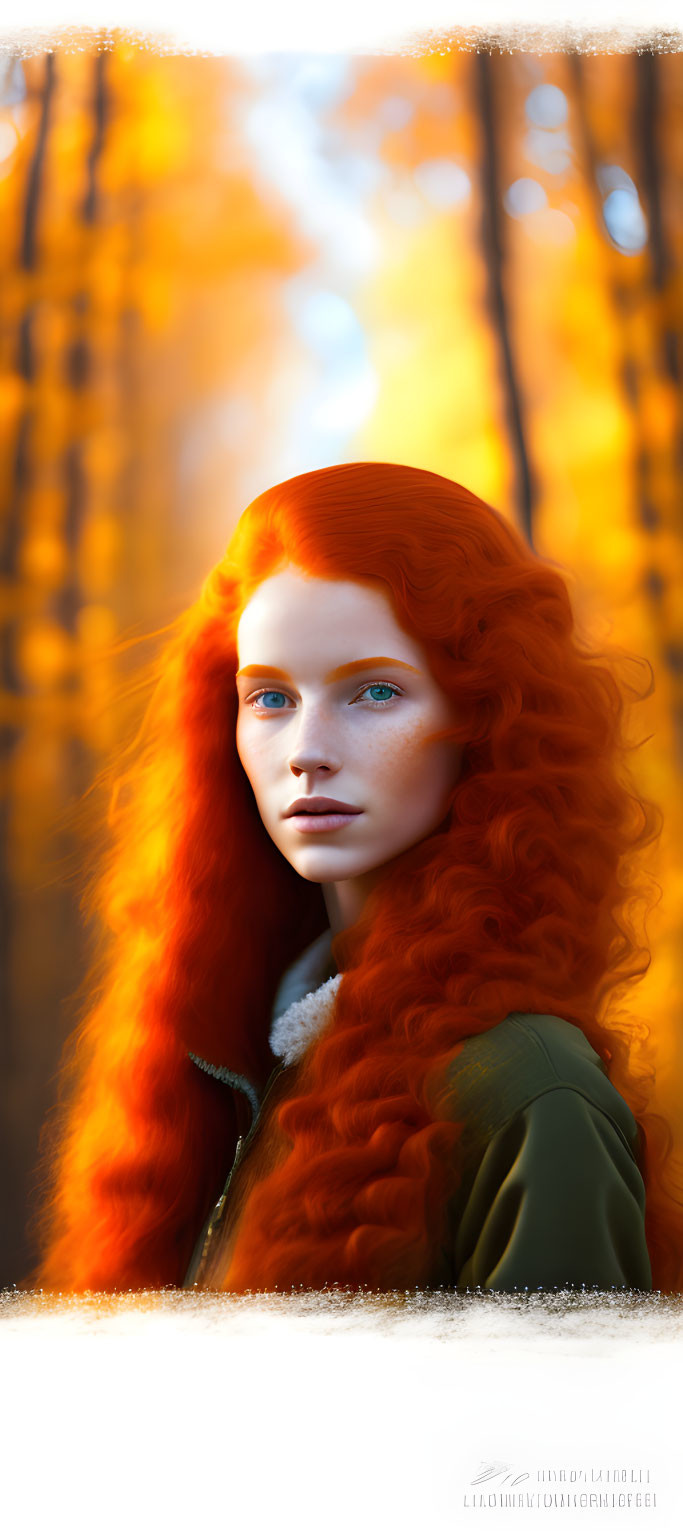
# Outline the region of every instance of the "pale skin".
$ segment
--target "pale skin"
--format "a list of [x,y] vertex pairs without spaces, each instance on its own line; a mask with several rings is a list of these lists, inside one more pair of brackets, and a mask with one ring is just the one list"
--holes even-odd
[[[455,706],[433,677],[422,644],[401,627],[384,589],[351,580],[322,580],[290,565],[262,583],[243,610],[238,628],[238,692],[237,751],[254,793],[261,819],[273,842],[302,877],[321,884],[332,932],[336,934],[357,920],[383,866],[434,831],[444,819],[460,769],[463,748],[447,734],[457,725]],[[314,815],[315,805],[290,815],[294,803],[322,798],[340,803],[345,810]]]

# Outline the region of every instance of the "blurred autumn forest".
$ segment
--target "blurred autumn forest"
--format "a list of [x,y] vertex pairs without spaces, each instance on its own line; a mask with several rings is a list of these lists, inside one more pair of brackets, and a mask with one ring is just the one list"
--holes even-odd
[[54,1076],[89,949],[78,897],[93,828],[107,809],[88,793],[100,770],[130,738],[140,711],[135,675],[149,637],[192,600],[247,500],[274,481],[320,464],[366,458],[421,464],[465,483],[517,523],[539,552],[568,572],[580,624],[652,663],[657,687],[636,713],[638,788],[665,809],[665,830],[651,864],[664,895],[649,924],[654,960],[632,1006],[657,1032],[661,1104],[681,1120],[681,772],[683,753],[683,523],[682,280],[683,54],[437,52],[420,56],[169,58],[111,39],[106,47],[0,58],[0,484],[2,493],[0,878],[3,1146],[1,1285],[19,1280],[33,1257],[25,1232],[41,1122],[55,1095]]

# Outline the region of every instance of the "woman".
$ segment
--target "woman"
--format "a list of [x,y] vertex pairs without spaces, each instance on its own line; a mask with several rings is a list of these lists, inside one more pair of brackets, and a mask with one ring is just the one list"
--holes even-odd
[[652,1073],[634,1054],[636,1029],[606,1011],[607,996],[643,971],[648,960],[632,931],[634,858],[653,835],[654,816],[629,789],[622,767],[622,696],[613,674],[576,640],[566,585],[497,514],[460,485],[419,469],[372,463],[340,465],[296,477],[257,497],[163,656],[138,763],[114,797],[115,848],[98,890],[98,907],[110,935],[94,997],[72,1048],[64,1105],[50,1151],[51,1189],[41,1216],[44,1250],[37,1283],[72,1290],[184,1284],[221,1288],[480,1286],[489,1289],[679,1285],[681,1209],[662,1187],[666,1132],[648,1102]]

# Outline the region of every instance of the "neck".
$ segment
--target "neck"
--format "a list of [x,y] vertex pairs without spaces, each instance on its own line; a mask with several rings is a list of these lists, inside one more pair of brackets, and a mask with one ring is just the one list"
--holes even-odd
[[322,891],[333,937],[355,924],[361,916],[368,896],[374,885],[377,871],[373,871],[364,875],[350,879],[322,885]]

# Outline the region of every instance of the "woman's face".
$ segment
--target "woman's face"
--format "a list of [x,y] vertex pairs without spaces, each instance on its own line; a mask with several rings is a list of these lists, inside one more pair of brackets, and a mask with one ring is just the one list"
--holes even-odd
[[421,644],[402,629],[383,590],[350,580],[322,580],[290,566],[262,583],[243,610],[238,629],[238,694],[237,751],[253,790],[262,821],[275,845],[302,877],[325,885],[363,879],[432,832],[443,821],[460,766],[461,748],[451,741],[430,738],[456,724],[453,703],[433,678]]

